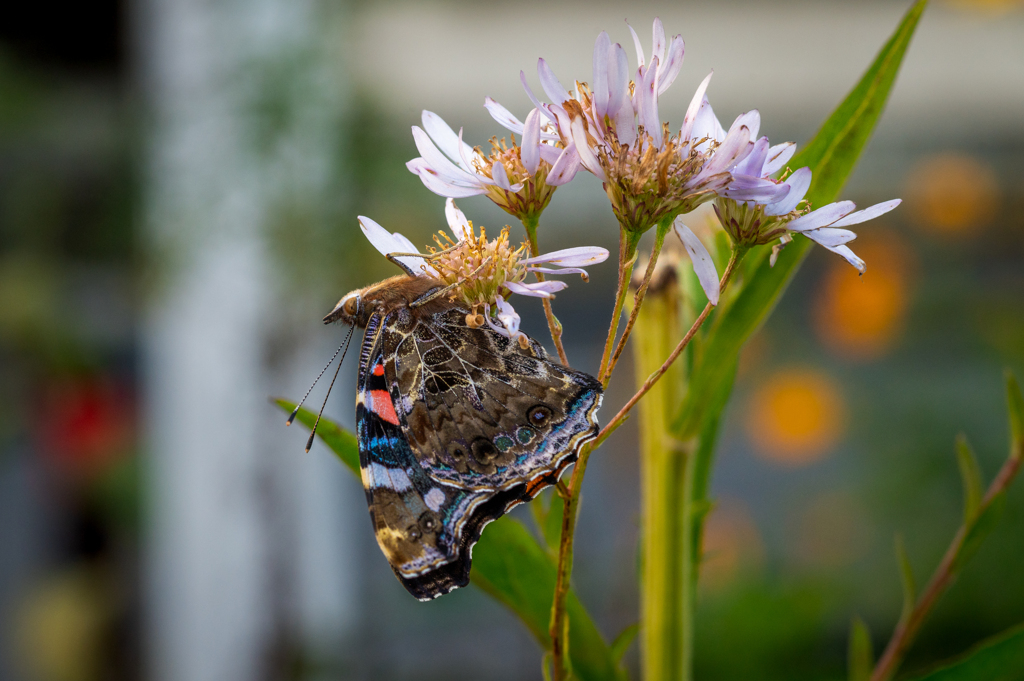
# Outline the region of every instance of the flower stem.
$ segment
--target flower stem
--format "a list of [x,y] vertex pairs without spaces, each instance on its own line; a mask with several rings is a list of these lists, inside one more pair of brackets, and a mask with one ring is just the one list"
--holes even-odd
[[666,235],[672,224],[671,218],[657,224],[655,241],[647,268],[643,279],[634,296],[634,303],[629,318],[620,338],[610,359],[605,374],[610,376],[614,370],[618,360],[622,353],[633,328],[641,308],[652,276],[663,246]]
[[[593,442],[582,447],[568,486],[569,495],[563,502],[562,524],[558,554],[555,591],[553,599],[549,632],[552,644],[551,656],[554,681],[567,681],[569,673],[566,664],[566,644],[569,624],[566,615],[566,605],[572,569],[574,534],[581,488],[590,454],[597,447]],[[620,242],[618,279],[615,303],[598,375],[606,387],[610,374],[606,369],[614,343],[619,322],[628,292],[628,287],[636,257],[640,235],[620,228]]]
[[888,681],[893,678],[915,637],[933,606],[954,580],[962,564],[960,558],[967,537],[974,526],[998,495],[1004,492],[1019,470],[1021,463],[1021,457],[1010,455],[988,489],[971,522],[963,524],[959,529],[920,597],[906,616],[900,619],[887,646],[874,669],[869,681]]
[[[542,298],[542,303],[552,340],[559,357],[560,362],[565,366],[569,366],[562,340],[563,327],[553,312],[550,298]],[[520,219],[527,233],[531,257],[536,257],[540,255],[539,247],[536,233],[539,220],[539,216],[528,216]],[[545,278],[542,272],[534,272],[538,281],[543,282]]]
[[[630,411],[667,371],[678,357],[685,349],[714,307],[709,301],[687,333],[672,351],[658,370],[651,374],[640,388],[601,431],[598,436],[593,442],[594,447],[600,445],[624,420]],[[731,255],[730,260],[720,282],[720,292],[724,290],[738,263],[745,253],[746,249],[734,248]]]
[[637,249],[641,235],[621,227],[620,230],[619,269],[615,304],[610,323],[598,376],[606,388],[611,374],[608,368],[617,333],[619,323],[628,292],[628,286],[637,256]]
[[[567,681],[568,673],[565,663],[565,645],[567,638],[566,603],[572,569],[574,534],[579,505],[580,492],[590,454],[623,422],[631,409],[667,371],[693,338],[714,306],[709,302],[688,332],[657,371],[649,377],[634,396],[600,432],[595,440],[583,446],[568,485],[569,498],[563,502],[564,506],[556,576],[556,583],[549,632],[552,643],[552,664],[554,681]],[[628,290],[629,273],[636,258],[637,239],[623,229],[620,239],[619,287],[615,310],[606,343],[601,375],[605,374],[605,368],[617,329],[617,324]],[[720,290],[724,290],[738,263],[748,249],[734,248],[720,283]],[[605,375],[604,382],[609,378]]]

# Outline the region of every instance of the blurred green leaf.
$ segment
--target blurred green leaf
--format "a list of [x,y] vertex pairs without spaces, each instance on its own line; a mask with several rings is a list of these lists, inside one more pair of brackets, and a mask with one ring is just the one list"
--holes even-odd
[[[919,0],[910,9],[860,81],[824,124],[817,134],[789,164],[793,169],[808,165],[813,173],[813,181],[806,198],[816,206],[821,206],[834,200],[853,169],[884,108],[904,55],[928,0]],[[811,241],[799,235],[781,253],[774,267],[769,266],[766,247],[762,247],[747,256],[760,258],[756,269],[734,301],[718,314],[690,384],[690,388],[674,424],[678,436],[685,438],[698,433],[707,410],[706,396],[729,379],[733,363],[744,343],[769,315],[811,246]]]
[[[488,525],[474,549],[471,582],[504,604],[516,613],[545,649],[550,646],[548,625],[557,569],[550,555],[519,521],[506,516]],[[611,681],[625,678],[611,649],[574,593],[570,592],[567,606],[570,626],[569,651],[573,671],[581,681]],[[360,476],[358,447],[355,436],[328,419],[322,418],[317,428],[317,435],[355,475]],[[316,413],[302,407],[295,420],[311,429],[316,419]],[[286,413],[291,413],[296,404],[278,397],[272,401]]]
[[1010,423],[1011,445],[1011,458],[1020,459],[1024,454],[1024,399],[1019,385],[1013,373],[1006,371],[1007,395]]
[[1024,625],[1019,625],[1007,631],[984,641],[956,660],[945,663],[935,670],[922,676],[916,677],[912,681],[1024,681]]
[[[317,428],[317,434],[338,458],[354,473],[359,477],[360,469],[358,447],[355,436],[328,419],[322,418]],[[311,430],[316,420],[317,414],[306,408],[302,408],[297,413],[296,420]],[[282,398],[274,398],[273,402],[289,415],[295,408],[296,404]]]
[[971,523],[975,516],[981,503],[984,493],[981,471],[974,453],[965,435],[961,433],[957,438],[956,445],[956,453],[964,490],[964,520],[965,524]]
[[618,663],[622,663],[620,662],[639,632],[640,627],[639,623],[634,623],[626,628],[616,637],[611,646],[613,659]]
[[901,616],[901,621],[906,622],[911,614],[916,603],[916,583],[906,550],[902,535],[897,534],[895,538],[895,551],[901,575],[901,582],[903,594],[903,602]]
[[869,630],[861,618],[854,616],[851,626],[848,653],[848,681],[868,681],[874,666],[874,658]]
[[973,556],[987,537],[997,525],[1005,508],[1006,492],[1001,491],[992,497],[988,504],[983,507],[974,522],[969,525],[966,535],[960,545],[952,569],[954,574],[962,570],[964,566]]

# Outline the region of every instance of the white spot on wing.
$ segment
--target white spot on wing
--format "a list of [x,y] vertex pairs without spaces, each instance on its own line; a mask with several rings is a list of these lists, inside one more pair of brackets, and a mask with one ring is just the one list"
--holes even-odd
[[437,513],[445,500],[444,492],[440,489],[436,487],[430,489],[424,497],[424,501],[429,509]]
[[411,481],[404,470],[396,468],[389,468],[373,462],[370,466],[370,472],[369,476],[372,487],[382,487],[391,489],[397,492],[404,492],[412,487]]

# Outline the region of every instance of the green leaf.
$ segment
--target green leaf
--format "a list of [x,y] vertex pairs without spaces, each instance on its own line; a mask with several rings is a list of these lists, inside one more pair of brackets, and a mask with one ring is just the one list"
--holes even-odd
[[[550,645],[548,626],[556,576],[556,568],[548,552],[541,547],[524,525],[509,517],[503,517],[488,526],[474,550],[471,581],[517,614],[545,649]],[[569,623],[569,653],[574,674],[581,680],[623,678],[612,651],[574,593],[570,593],[567,606]]]
[[848,681],[868,681],[874,666],[874,658],[869,630],[863,620],[858,617],[854,617],[851,626],[848,651]]
[[977,513],[984,494],[981,471],[974,453],[964,434],[960,433],[957,438],[956,445],[956,453],[964,490],[964,524],[970,524]]
[[973,523],[968,526],[967,532],[958,550],[952,569],[954,573],[958,573],[975,554],[983,542],[997,525],[1005,508],[1006,492],[1002,491],[992,497],[989,503],[982,508]]
[[[335,455],[354,473],[359,477],[360,469],[358,447],[355,436],[328,419],[322,418],[317,428],[317,434]],[[300,408],[296,417],[297,421],[311,430],[317,418],[317,414],[305,408]],[[282,398],[273,398],[273,402],[285,412],[290,414],[296,407],[295,403]]]
[[613,659],[618,663],[622,663],[620,662],[639,632],[640,628],[639,623],[635,623],[625,628],[614,640],[611,647]]
[[[859,82],[823,125],[817,134],[789,164],[793,169],[808,165],[814,174],[807,198],[817,207],[834,200],[853,169],[884,108],[905,53],[928,0],[919,0],[911,8]],[[730,377],[732,364],[744,343],[769,315],[811,246],[811,241],[798,235],[791,244],[782,250],[774,267],[770,267],[765,246],[747,257],[758,257],[757,267],[733,302],[718,314],[691,381],[690,388],[674,424],[677,436],[684,439],[698,433],[707,410],[706,396]]]
[[958,659],[943,664],[937,669],[918,677],[912,681],[1024,681],[1024,625],[1019,625],[977,645]]
[[[471,581],[515,612],[546,650],[550,647],[548,624],[555,582],[556,567],[550,555],[521,523],[506,516],[488,525],[474,549]],[[567,606],[570,625],[569,654],[573,671],[581,681],[619,681],[625,677],[605,640],[574,593],[570,592]],[[356,437],[327,418],[321,418],[316,434],[358,478],[359,474],[359,458]],[[316,419],[316,414],[306,409],[299,409],[296,420],[311,429]],[[279,398],[272,400],[285,412],[290,414],[296,405],[292,402]]]
[[897,534],[895,538],[895,551],[901,575],[901,581],[903,593],[903,605],[900,620],[905,623],[909,618],[916,604],[916,584],[912,569],[906,551],[904,542],[901,535]]
[[1020,459],[1024,454],[1024,397],[1013,373],[1006,370],[1007,394],[1010,422],[1011,446],[1011,458]]

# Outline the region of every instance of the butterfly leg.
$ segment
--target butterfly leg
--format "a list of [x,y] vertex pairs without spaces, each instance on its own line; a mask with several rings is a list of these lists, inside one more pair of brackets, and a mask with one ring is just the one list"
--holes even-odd
[[394,264],[401,268],[408,274],[416,277],[419,273],[412,270],[412,268],[397,259],[400,257],[417,257],[429,260],[448,253],[456,249],[460,245],[457,243],[446,249],[429,254],[396,252],[386,254],[385,257]]
[[416,308],[443,296],[449,293],[477,274],[492,261],[489,256],[471,273],[467,277],[442,288],[429,291],[418,298],[410,304],[410,308]]

